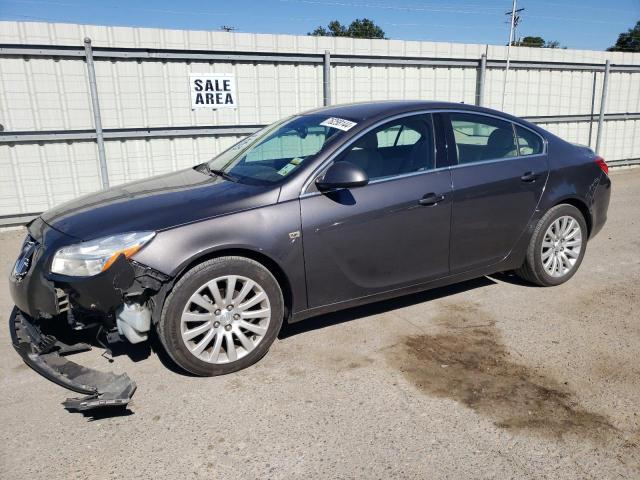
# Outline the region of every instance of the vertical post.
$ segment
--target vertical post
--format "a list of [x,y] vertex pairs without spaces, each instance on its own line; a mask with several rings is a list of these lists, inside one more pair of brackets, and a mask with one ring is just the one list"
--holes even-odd
[[330,77],[330,52],[326,49],[324,53],[323,66],[323,105],[327,106],[331,104]]
[[103,133],[98,96],[94,62],[92,52],[91,39],[87,36],[84,40],[84,44],[88,74],[89,78],[90,93],[92,102],[92,110],[96,135],[96,139],[98,150],[98,156],[100,169],[101,183],[103,188],[108,188],[109,184]]
[[596,86],[597,82],[597,71],[594,71],[593,74],[592,95],[591,102],[591,107],[589,125],[588,146],[591,147],[592,137],[593,123],[595,107]]
[[512,4],[511,19],[510,25],[509,40],[507,48],[506,62],[506,66],[504,74],[503,85],[502,99],[501,106],[501,110],[504,110],[505,99],[506,93],[508,74],[510,65],[510,53],[511,45],[513,40],[514,32],[515,20],[516,4],[516,0],[513,0]]
[[605,64],[604,77],[603,82],[601,99],[599,115],[598,122],[598,127],[596,141],[595,153],[599,154],[600,150],[602,133],[603,129],[605,109],[606,109],[606,102],[609,76],[610,72],[610,62],[608,59]]
[[487,59],[486,54],[482,54],[481,56],[479,68],[477,87],[477,91],[476,106],[483,106],[484,104],[485,79],[486,77],[486,63]]

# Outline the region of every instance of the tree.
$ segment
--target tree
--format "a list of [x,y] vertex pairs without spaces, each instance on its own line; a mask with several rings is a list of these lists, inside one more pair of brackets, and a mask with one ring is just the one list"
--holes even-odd
[[607,49],[607,51],[615,51],[636,52],[640,52],[640,21],[638,21],[634,27],[623,33],[619,35],[615,45]]
[[527,36],[518,41],[513,44],[516,46],[528,47],[537,48],[561,48],[558,41],[545,41],[542,37],[538,36]]
[[520,46],[538,48],[543,48],[545,44],[544,38],[537,36],[527,36],[516,42],[515,43],[516,46]]
[[364,18],[352,21],[350,25],[347,27],[343,25],[337,20],[331,21],[326,28],[322,26],[317,27],[314,31],[308,33],[308,35],[317,36],[346,37],[357,38],[380,39],[385,39],[385,32],[371,20]]
[[372,21],[367,18],[353,20],[348,29],[348,36],[355,38],[382,39],[386,38],[383,30]]
[[348,29],[344,26],[338,21],[334,20],[328,24],[328,29],[322,26],[317,27],[313,32],[308,33],[308,35],[317,36],[348,37]]

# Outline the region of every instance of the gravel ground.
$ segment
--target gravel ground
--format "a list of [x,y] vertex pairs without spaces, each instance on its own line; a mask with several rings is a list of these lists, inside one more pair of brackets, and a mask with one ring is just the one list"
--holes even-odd
[[[245,371],[218,378],[195,378],[179,373],[154,346],[131,347],[109,364],[99,350],[73,356],[76,361],[104,370],[126,371],[139,387],[127,413],[120,416],[69,414],[59,404],[69,393],[31,371],[12,349],[6,326],[0,333],[0,478],[21,478],[312,478],[640,478],[640,169],[613,172],[613,197],[606,228],[590,243],[581,269],[568,284],[546,289],[529,286],[503,274],[305,321],[285,330],[263,361]],[[5,279],[17,254],[24,231],[0,232],[0,317],[5,326],[11,306]]]

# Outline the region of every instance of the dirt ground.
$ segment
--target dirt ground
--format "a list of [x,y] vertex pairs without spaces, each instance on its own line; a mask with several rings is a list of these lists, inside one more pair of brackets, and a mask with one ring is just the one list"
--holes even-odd
[[96,350],[75,356],[73,360],[101,370],[126,371],[139,385],[129,409],[119,416],[70,414],[59,405],[70,393],[30,371],[13,350],[6,325],[11,306],[6,279],[25,232],[17,230],[0,233],[0,342],[0,477],[9,479],[194,478],[504,478],[598,479],[640,478],[640,169],[613,171],[613,191],[607,226],[589,245],[581,269],[569,283],[553,288],[535,288],[507,275],[497,275],[305,321],[285,329],[266,357],[252,368],[225,377],[197,378],[180,373],[158,349],[157,344],[129,347],[109,362]]

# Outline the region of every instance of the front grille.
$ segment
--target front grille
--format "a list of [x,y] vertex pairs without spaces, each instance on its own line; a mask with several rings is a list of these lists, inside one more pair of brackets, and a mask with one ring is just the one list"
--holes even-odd
[[32,265],[35,253],[39,247],[39,244],[29,235],[27,235],[23,243],[21,251],[14,266],[12,274],[15,279],[20,280],[26,276]]

